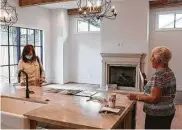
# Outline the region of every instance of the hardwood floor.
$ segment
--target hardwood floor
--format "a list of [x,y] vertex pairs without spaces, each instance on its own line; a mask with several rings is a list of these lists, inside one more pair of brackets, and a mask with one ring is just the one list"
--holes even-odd
[[[178,92],[177,94],[176,111],[174,119],[173,118],[171,129],[182,129],[182,101],[181,103],[182,99],[182,92]],[[144,129],[145,117],[145,113],[143,111],[143,102],[137,102],[137,106],[136,121],[136,128],[139,129]],[[70,83],[69,84],[59,85],[58,84],[59,89],[61,85],[61,88],[74,88],[76,87],[77,89],[92,90],[97,90],[99,87],[99,85],[86,84]]]

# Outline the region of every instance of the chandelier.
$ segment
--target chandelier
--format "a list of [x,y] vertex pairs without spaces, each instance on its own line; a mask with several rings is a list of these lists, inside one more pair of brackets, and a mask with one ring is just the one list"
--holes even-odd
[[87,21],[95,25],[96,26],[100,26],[100,22],[101,22],[103,18],[111,19],[112,20],[116,19],[117,13],[115,8],[112,4],[111,0],[78,0],[77,4],[79,9],[79,14],[82,19],[83,17],[83,20]]
[[0,24],[6,26],[4,27],[10,26],[16,23],[18,19],[16,11],[16,8],[10,5],[7,1],[8,0],[1,0],[1,1],[0,5],[1,3],[0,16]]

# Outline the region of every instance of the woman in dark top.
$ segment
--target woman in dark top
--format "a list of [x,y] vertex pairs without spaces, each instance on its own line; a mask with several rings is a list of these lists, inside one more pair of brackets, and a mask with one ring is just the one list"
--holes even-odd
[[144,94],[131,94],[127,95],[130,100],[134,100],[143,101],[144,103],[143,111],[146,113],[145,124],[145,129],[170,129],[172,120],[174,116],[175,112],[175,108],[173,100],[174,100],[176,91],[176,79],[174,74],[172,70],[169,68],[168,63],[170,60],[172,56],[171,52],[168,48],[164,47],[157,47],[152,50],[152,54],[151,59],[152,67],[157,70],[156,71],[152,76],[144,88]]

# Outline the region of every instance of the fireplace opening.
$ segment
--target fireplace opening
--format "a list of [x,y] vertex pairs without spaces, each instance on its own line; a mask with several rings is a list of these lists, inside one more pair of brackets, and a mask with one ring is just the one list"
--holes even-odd
[[135,88],[136,76],[136,67],[132,67],[120,66],[109,66],[109,84],[117,84],[117,86],[122,87],[130,87]]

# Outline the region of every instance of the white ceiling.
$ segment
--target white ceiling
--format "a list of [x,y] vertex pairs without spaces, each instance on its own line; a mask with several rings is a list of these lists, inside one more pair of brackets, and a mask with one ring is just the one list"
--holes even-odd
[[64,2],[54,3],[42,5],[38,5],[41,7],[47,8],[50,9],[56,9],[61,8],[70,9],[78,7],[77,6],[77,5],[76,1],[67,1],[69,2]]
[[[46,8],[51,9],[56,9],[60,8],[69,9],[77,8],[78,7],[77,4],[77,0],[73,1],[64,2],[54,3],[49,4],[41,5],[38,6]],[[114,1],[120,1],[121,2],[125,0],[111,0]]]
[[[46,8],[51,9],[56,9],[60,8],[69,9],[77,8],[77,0],[73,1],[64,2],[54,3],[49,4],[41,5],[38,6]],[[125,1],[123,0],[111,0],[114,1]],[[148,0],[151,1],[156,1],[154,0]]]

